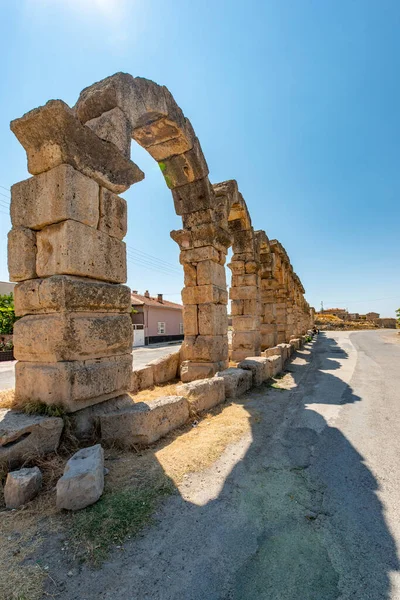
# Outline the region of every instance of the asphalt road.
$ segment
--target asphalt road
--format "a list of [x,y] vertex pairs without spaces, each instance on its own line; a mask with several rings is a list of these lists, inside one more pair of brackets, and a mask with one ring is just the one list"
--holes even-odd
[[140,536],[124,544],[124,552],[115,552],[103,567],[94,572],[85,566],[71,579],[59,569],[57,574],[64,586],[60,600],[111,600],[115,599],[198,600],[400,600],[398,547],[400,542],[400,483],[399,472],[400,436],[400,344],[394,331],[324,332],[311,349],[302,350],[289,366],[296,385],[291,390],[281,391],[262,386],[241,401],[251,417],[252,431],[226,449],[214,465],[203,472],[190,474],[176,494],[166,500],[156,517],[156,523]]
[[[168,344],[166,345],[157,345],[134,348],[132,352],[133,358],[133,368],[135,369],[143,367],[149,362],[158,358],[160,358],[178,350],[181,344]],[[8,361],[4,362],[0,362],[0,390],[9,389],[15,387],[15,375],[14,368],[16,361]]]

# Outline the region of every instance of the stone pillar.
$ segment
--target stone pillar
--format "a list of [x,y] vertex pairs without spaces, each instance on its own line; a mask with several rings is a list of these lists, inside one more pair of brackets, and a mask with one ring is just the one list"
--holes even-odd
[[127,226],[127,204],[118,194],[143,177],[143,173],[114,144],[103,141],[89,128],[82,125],[68,106],[60,101],[52,101],[11,123],[11,128],[27,152],[29,172],[35,176],[12,186],[11,212],[12,228],[8,240],[8,259],[10,280],[18,282],[15,288],[15,313],[22,318],[15,324],[14,335],[15,354],[16,360],[16,400],[58,405],[71,412],[126,392],[129,388],[132,368],[132,328],[130,316],[130,289],[122,284],[126,281],[126,253],[123,239]]
[[264,231],[256,231],[259,250],[260,273],[259,271],[260,283],[261,317],[260,331],[261,335],[261,350],[264,350],[277,344],[277,335],[276,314],[275,310],[276,304],[276,291],[279,285],[277,281],[274,277],[274,256],[271,251],[269,241]]

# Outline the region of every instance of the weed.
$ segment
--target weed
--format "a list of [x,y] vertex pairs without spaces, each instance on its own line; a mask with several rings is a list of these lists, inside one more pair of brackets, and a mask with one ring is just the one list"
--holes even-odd
[[61,417],[65,415],[65,410],[63,407],[55,405],[48,405],[44,403],[32,401],[24,404],[21,408],[22,411],[29,415],[36,414],[45,415],[51,417]]

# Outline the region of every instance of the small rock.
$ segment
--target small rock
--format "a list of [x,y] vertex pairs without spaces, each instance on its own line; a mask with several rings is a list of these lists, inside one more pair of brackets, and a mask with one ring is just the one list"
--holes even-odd
[[80,450],[71,457],[67,463],[63,475],[57,483],[57,507],[69,510],[79,510],[94,503],[99,499],[103,492],[104,486],[104,453],[100,444]]
[[105,476],[109,474],[109,469],[105,467],[104,468],[104,474]]
[[42,473],[38,467],[26,468],[14,471],[8,473],[4,490],[4,495],[6,507],[13,509],[17,508],[33,499],[38,493],[42,484]]

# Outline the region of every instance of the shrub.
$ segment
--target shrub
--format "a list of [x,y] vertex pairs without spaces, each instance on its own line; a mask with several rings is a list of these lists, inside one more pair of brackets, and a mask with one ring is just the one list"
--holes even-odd
[[13,293],[8,295],[0,295],[0,334],[13,334],[13,326],[17,318],[14,311],[14,306]]

